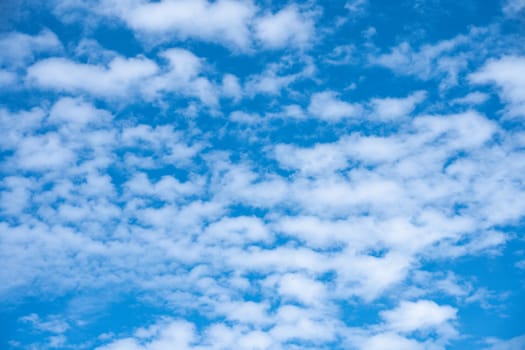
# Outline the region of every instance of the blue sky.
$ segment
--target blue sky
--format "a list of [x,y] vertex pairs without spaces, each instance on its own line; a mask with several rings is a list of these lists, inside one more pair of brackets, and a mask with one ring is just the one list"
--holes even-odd
[[316,349],[421,350],[460,349],[525,350],[525,128],[525,0],[433,0],[399,1],[375,0],[294,1],[206,0],[53,0],[48,2],[7,0],[0,7],[0,349],[88,349],[107,350]]

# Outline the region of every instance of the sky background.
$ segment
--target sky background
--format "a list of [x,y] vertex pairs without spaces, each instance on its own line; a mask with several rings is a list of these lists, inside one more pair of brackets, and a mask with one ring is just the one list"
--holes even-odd
[[0,5],[0,349],[197,350],[361,349],[366,350],[431,350],[452,349],[525,350],[525,0],[341,0],[327,1],[159,0],[65,0],[59,1],[3,0]]

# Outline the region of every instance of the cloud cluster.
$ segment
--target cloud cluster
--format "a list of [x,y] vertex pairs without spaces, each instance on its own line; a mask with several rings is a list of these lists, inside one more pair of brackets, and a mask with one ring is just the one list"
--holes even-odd
[[[332,28],[318,22],[333,9],[310,2],[277,4],[237,0],[127,0],[67,1],[53,2],[53,12],[66,28],[77,15],[86,17],[81,37],[69,42],[63,32],[44,29],[31,35],[15,31],[0,37],[0,80],[7,88],[0,90],[7,97],[0,110],[0,298],[10,305],[22,305],[32,298],[44,304],[64,300],[65,306],[54,306],[52,311],[23,309],[12,320],[11,348],[91,348],[100,350],[227,349],[288,349],[445,350],[469,338],[463,325],[472,316],[463,309],[502,310],[492,304],[512,297],[509,291],[491,289],[493,285],[462,267],[493,259],[508,265],[518,274],[523,272],[523,252],[517,248],[525,211],[525,133],[520,123],[525,113],[525,57],[518,49],[473,51],[490,41],[491,28],[475,28],[447,39],[412,44],[408,37],[378,49],[368,36],[365,43],[343,41],[339,31],[356,25],[343,18]],[[137,52],[106,49],[96,30],[135,34]],[[492,350],[520,348],[523,335],[506,340],[488,336],[472,342]],[[99,321],[111,311],[110,304],[136,302],[140,320],[110,314],[111,322]],[[374,3],[360,0],[339,4],[345,14],[367,16]],[[519,3],[509,1],[501,10],[506,13]],[[79,330],[89,329],[85,338],[74,338]]]
[[[179,320],[165,319],[147,328],[137,329],[132,337],[119,339],[96,349],[98,350],[115,350],[126,349],[149,350],[161,350],[174,348],[191,350],[196,349],[204,350],[237,348],[242,349],[279,349],[292,348],[313,349],[318,348],[319,341],[340,338],[341,343],[352,349],[371,349],[375,350],[390,349],[445,349],[439,342],[429,341],[422,343],[404,336],[413,332],[432,331],[452,337],[455,331],[453,326],[456,310],[448,306],[441,306],[427,300],[420,300],[416,302],[404,302],[396,308],[382,313],[383,322],[373,326],[366,332],[343,328],[340,324],[333,324],[334,329],[327,329],[325,324],[321,324],[314,319],[305,319],[303,314],[295,307],[281,308],[268,324],[279,323],[275,326],[270,326],[270,330],[265,332],[241,326],[212,325],[202,333],[198,333],[194,324]],[[306,343],[297,343],[298,340],[306,340]],[[258,309],[250,310],[257,314]]]
[[[453,258],[497,248],[508,239],[496,227],[519,219],[525,209],[519,177],[525,170],[524,158],[513,138],[476,111],[455,115],[424,115],[413,119],[402,131],[389,136],[350,134],[335,142],[305,147],[281,144],[267,155],[277,160],[279,169],[293,172],[288,176],[256,169],[250,162],[231,162],[232,154],[219,153],[205,146],[212,140],[190,141],[185,133],[168,126],[112,125],[112,115],[83,100],[64,97],[47,110],[34,110],[16,114],[3,110],[2,124],[10,138],[1,147],[14,155],[4,161],[10,170],[2,184],[2,203],[18,203],[4,207],[2,230],[11,233],[2,237],[2,255],[9,268],[2,271],[4,297],[31,284],[35,291],[46,291],[51,280],[54,294],[77,288],[104,288],[124,284],[152,293],[179,309],[190,303],[207,309],[211,318],[224,317],[234,322],[232,340],[221,348],[251,344],[253,336],[260,340],[263,348],[286,345],[289,341],[320,344],[343,337],[345,327],[337,318],[337,302],[356,297],[370,303],[411,278],[421,259]],[[406,339],[404,334],[436,326],[456,317],[452,307],[439,307],[431,301],[405,301],[396,309],[381,313],[385,323],[349,340],[366,348],[392,341],[420,348],[416,340]],[[141,344],[127,338],[109,346],[155,347],[158,342],[189,347],[194,337],[161,332],[158,339]],[[234,214],[234,206],[262,210],[263,216]],[[454,326],[442,326],[440,341],[455,336]],[[169,166],[186,170],[179,174],[154,175]],[[242,296],[249,290],[268,301],[255,302]],[[107,172],[123,171],[118,183]],[[322,337],[311,332],[319,327],[327,328]],[[257,327],[247,334],[236,327]],[[493,164],[500,164],[502,171],[494,172]]]
[[110,19],[117,18],[144,40],[157,40],[164,41],[172,39],[183,40],[199,40],[224,45],[234,50],[242,52],[250,51],[257,46],[269,49],[281,49],[287,47],[294,47],[300,49],[310,46],[314,39],[314,22],[315,10],[291,4],[274,11],[266,11],[250,0],[221,0],[217,1],[201,0],[164,0],[156,2],[140,1],[130,1],[101,0],[96,2],[75,1],[58,2],[55,10],[63,20],[68,21],[75,12],[95,12]]
[[488,62],[477,72],[471,74],[469,78],[473,83],[480,84],[486,84],[490,83],[494,84],[500,89],[499,93],[501,97],[508,105],[508,115],[511,117],[521,117],[525,116],[525,79],[522,72],[525,72],[525,60],[523,57],[511,56],[506,56],[496,60],[492,60]]

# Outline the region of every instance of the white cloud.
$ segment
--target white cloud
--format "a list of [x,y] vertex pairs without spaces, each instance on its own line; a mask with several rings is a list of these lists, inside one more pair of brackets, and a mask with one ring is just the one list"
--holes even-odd
[[517,16],[521,13],[524,8],[525,10],[525,0],[507,0],[503,3],[503,7],[502,9],[504,14],[511,17]]
[[[337,257],[335,266],[338,272],[338,282],[339,289],[337,293],[341,298],[357,296],[366,302],[370,302],[376,299],[382,295],[388,290],[404,280],[411,266],[411,258],[409,254],[394,251],[387,253],[383,256],[377,257],[368,254],[367,249],[361,252],[352,256],[353,249],[349,247],[344,255]],[[373,238],[364,244],[374,249],[375,248],[381,248],[381,244],[373,243]],[[344,266],[347,265],[349,261],[354,268],[351,270],[344,270]]]
[[0,89],[3,88],[7,87],[13,84],[17,79],[17,74],[4,69],[0,69]]
[[28,68],[27,78],[29,82],[41,87],[55,89],[61,91],[86,92],[97,96],[120,97],[129,95],[134,87],[139,87],[145,78],[152,77],[158,70],[158,66],[152,61],[142,57],[128,59],[120,57],[116,57],[107,66],[92,64],[85,64],[79,63],[63,58],[51,58],[40,61]]
[[159,125],[155,127],[143,124],[125,127],[121,130],[120,139],[123,146],[128,148],[129,155],[139,157],[140,161],[138,165],[140,168],[140,163],[145,160],[143,155],[139,152],[132,152],[133,148],[141,150],[147,150],[154,152],[152,156],[151,160],[156,166],[160,166],[165,163],[170,164],[188,164],[193,157],[199,152],[203,145],[197,141],[192,144],[188,144],[183,141],[184,137],[182,133],[177,131],[170,125]]
[[525,346],[525,335],[521,335],[508,340],[504,340],[491,338],[487,339],[487,342],[491,345],[483,349],[488,350],[522,350]]
[[383,322],[358,329],[350,329],[347,333],[347,340],[353,348],[366,350],[370,349],[379,350],[404,349],[417,350],[429,349],[436,350],[444,350],[449,341],[458,336],[455,324],[457,310],[447,305],[441,306],[432,301],[426,300],[419,300],[414,302],[402,301],[396,308],[379,312]]
[[[474,111],[457,114],[403,116],[411,114],[425,94],[419,91],[405,98],[388,97],[369,101],[377,117],[399,119],[395,133],[345,131],[332,142],[268,145],[261,154],[271,165],[259,168],[249,157],[233,161],[232,154],[208,150],[209,137],[196,127],[186,131],[170,124],[148,125],[133,121],[111,124],[112,114],[90,103],[87,97],[61,97],[48,108],[16,113],[0,110],[0,126],[6,133],[0,144],[11,156],[4,161],[6,175],[0,186],[3,215],[15,219],[1,225],[2,231],[11,232],[0,254],[10,266],[24,266],[20,269],[4,269],[1,278],[10,282],[0,290],[3,296],[36,280],[37,291],[52,283],[58,292],[86,286],[106,287],[124,283],[178,309],[190,304],[207,309],[210,325],[202,329],[184,321],[166,320],[126,338],[113,341],[100,349],[159,349],[166,347],[210,349],[217,348],[283,348],[292,341],[304,348],[318,348],[351,332],[339,323],[337,302],[356,298],[368,304],[395,288],[403,292],[422,260],[492,252],[509,238],[493,228],[520,218],[525,208],[519,179],[525,168],[516,135],[504,131],[497,123]],[[33,68],[48,62],[62,62],[93,80],[68,81],[65,90],[104,96],[119,96],[118,89],[134,88],[149,97],[173,92],[213,106],[221,95],[238,99],[243,93],[237,77],[225,74],[217,84],[205,77],[206,61],[183,49],[169,49],[158,54],[167,61],[164,66],[144,58],[114,58],[107,64],[82,64],[55,58],[35,64],[28,75],[37,83],[58,89],[48,71]],[[348,339],[352,346],[365,349],[441,349],[455,334],[456,309],[427,300],[400,302],[399,307],[379,313],[382,323],[365,327]],[[358,117],[364,107],[341,100],[334,91],[313,93],[307,113],[326,122]],[[275,115],[232,112],[229,119],[243,122],[290,115],[302,119],[303,109],[297,105],[288,105]],[[466,301],[473,293],[458,291],[458,282],[430,277],[437,289]],[[131,61],[152,67],[125,79],[113,65],[117,59],[125,66]],[[263,295],[264,301],[243,300],[242,291],[250,290]],[[117,183],[107,174],[110,169],[125,170]],[[435,339],[424,341],[412,337],[436,331]],[[239,205],[258,214],[233,215]],[[276,65],[267,70],[280,78],[284,65]],[[215,323],[214,317],[228,319],[226,324]],[[64,345],[64,338],[55,338],[53,344]],[[458,202],[465,208],[460,211],[453,210]],[[29,215],[28,208],[36,208],[37,215]],[[95,77],[102,82],[102,90],[95,84]],[[37,80],[45,72],[48,80]]]
[[415,107],[425,99],[426,95],[425,91],[418,91],[404,98],[375,98],[370,101],[372,108],[372,119],[387,120],[408,117]]
[[[201,0],[179,0],[141,1],[127,0],[123,1],[109,0],[101,0],[94,3],[79,0],[75,1],[60,2],[55,6],[55,11],[63,21],[71,21],[75,18],[84,18],[95,14],[104,16],[109,20],[118,18],[134,31],[140,39],[150,43],[166,42],[175,39],[182,41],[195,40],[220,44],[238,52],[252,52],[254,48],[273,49],[293,48],[304,49],[310,47],[315,37],[315,11],[307,7],[291,4],[276,11],[264,11],[251,0],[221,0],[217,1]],[[94,17],[91,22],[100,21],[100,17]]]
[[337,169],[345,168],[348,161],[342,149],[336,146],[328,144],[319,144],[307,149],[301,149],[288,145],[279,145],[275,146],[275,157],[283,167],[297,169],[306,174],[319,174],[328,171],[333,171]]
[[195,325],[184,321],[162,320],[157,324],[145,329],[140,329],[136,331],[134,338],[127,338],[116,340],[104,346],[97,347],[96,350],[166,350],[176,348],[176,349],[187,350],[193,349],[192,344],[195,338]]
[[86,62],[109,62],[114,58],[119,56],[117,52],[110,50],[106,49],[97,41],[93,39],[86,38],[82,38],[78,43],[74,49],[74,57],[78,59],[82,60]]
[[51,315],[43,319],[37,314],[33,313],[19,318],[18,321],[23,327],[29,324],[30,328],[29,333],[37,333],[40,339],[38,344],[26,345],[32,348],[37,347],[48,349],[63,348],[67,343],[67,337],[64,335],[71,327],[68,322],[58,315]]
[[470,105],[480,105],[486,102],[490,97],[488,94],[476,91],[477,92],[472,92],[462,97],[456,98],[451,100],[451,104]]
[[44,119],[46,113],[38,107],[28,111],[19,111],[14,113],[2,108],[0,110],[0,127],[4,132],[4,136],[0,140],[0,146],[3,150],[10,149],[21,141],[23,137],[31,135]]
[[387,328],[397,332],[405,333],[409,333],[420,330],[439,330],[448,325],[450,321],[455,319],[457,311],[456,309],[447,305],[441,306],[432,301],[426,300],[419,300],[415,302],[402,301],[397,308],[386,311],[382,311],[380,314],[385,323]]
[[202,182],[197,179],[191,179],[194,181],[182,182],[172,176],[166,175],[156,182],[151,182],[146,173],[138,172],[131,177],[125,184],[128,194],[132,198],[138,196],[149,196],[153,198],[158,198],[168,202],[178,202],[183,200],[185,196],[186,196],[198,193],[202,188]]
[[516,263],[515,264],[516,267],[520,269],[524,269],[525,271],[525,259],[524,259],[522,260],[521,260]]
[[239,101],[242,97],[243,92],[241,86],[237,77],[231,74],[225,74],[222,81],[222,93],[223,95],[231,98],[235,101]]
[[89,124],[97,124],[107,122],[109,122],[112,118],[111,114],[107,111],[95,108],[94,106],[80,98],[76,98],[64,97],[57,101],[53,106],[50,111],[49,121],[53,123],[66,123],[75,127],[80,127]]
[[170,72],[176,80],[177,79],[187,81],[192,79],[199,75],[202,69],[202,62],[199,58],[189,51],[184,49],[177,48],[173,48],[162,52],[160,55],[165,58],[169,61],[170,68]]
[[345,4],[345,8],[349,10],[351,12],[363,12],[365,7],[368,5],[369,0],[350,0]]
[[489,60],[481,69],[469,76],[471,82],[477,84],[495,84],[500,90],[500,96],[507,104],[508,115],[512,117],[520,116],[521,117],[525,116],[525,57],[517,56],[505,56],[501,58]]
[[59,334],[66,332],[70,328],[69,324],[58,316],[52,316],[47,318],[47,320],[42,320],[39,315],[33,313],[19,318],[19,322],[32,324],[30,325],[39,331],[43,332],[47,332]]
[[[216,343],[225,348],[248,348],[255,343],[278,348],[291,341],[317,348],[347,333],[339,321],[337,302],[356,298],[368,304],[395,288],[401,290],[422,260],[479,253],[504,243],[506,237],[493,231],[494,225],[519,218],[525,207],[518,180],[525,168],[520,151],[515,149],[515,138],[504,133],[496,124],[478,113],[417,116],[402,123],[397,133],[388,135],[365,135],[354,132],[335,141],[300,147],[284,143],[264,155],[277,158],[274,167],[259,169],[250,161],[233,162],[227,153],[206,151],[206,140],[194,129],[190,143],[186,132],[171,125],[109,124],[112,115],[80,98],[64,97],[46,111],[38,110],[22,113],[0,112],[1,127],[7,131],[0,145],[13,153],[24,151],[24,143],[36,139],[52,139],[72,157],[48,167],[28,156],[6,168],[16,172],[27,169],[46,176],[47,184],[17,173],[1,184],[2,196],[16,196],[20,200],[2,211],[3,215],[22,215],[29,224],[3,223],[1,229],[10,233],[0,253],[10,266],[25,266],[21,269],[3,269],[1,279],[10,282],[0,290],[4,295],[35,280],[53,282],[53,293],[83,286],[107,287],[122,282],[178,309],[190,304],[205,308],[210,316],[210,327],[189,332],[195,340],[187,343],[162,335],[168,321],[146,338],[137,335],[112,342],[106,346],[148,349],[160,344],[206,348]],[[427,300],[401,303],[397,308],[380,313],[383,322],[361,331],[365,333],[348,340],[356,348],[382,347],[389,338],[392,346],[439,349],[455,334],[453,309]],[[423,342],[411,338],[410,332],[438,331],[440,340]],[[107,169],[114,164],[130,169],[117,184],[107,174]],[[244,300],[240,295],[248,289],[262,294],[269,303]],[[261,215],[232,215],[231,209],[239,205],[265,213]],[[166,164],[188,171],[183,180],[175,173],[159,174]],[[450,211],[458,201],[466,207],[459,214]],[[435,288],[454,292],[454,287],[443,282]],[[51,154],[53,149],[41,144],[33,149]],[[38,206],[38,217],[27,215],[27,208]],[[231,324],[214,324],[214,317],[225,317]],[[284,303],[276,308],[268,307],[277,299]],[[113,236],[107,238],[104,227],[111,227]],[[51,254],[54,258],[48,261],[42,255]],[[454,293],[461,299],[471,295]]]
[[324,60],[329,64],[338,65],[348,64],[353,62],[356,58],[355,57],[357,49],[354,45],[339,45],[332,50],[327,56]]
[[313,280],[312,279],[300,274],[284,274],[281,278],[278,284],[279,285],[278,290],[280,294],[284,297],[284,300],[291,298],[305,304],[320,304],[326,297],[326,292],[325,285],[321,282]]
[[281,111],[277,113],[277,116],[284,118],[300,119],[304,119],[306,118],[305,113],[303,110],[300,106],[295,104],[290,104],[292,105],[285,105]]
[[139,33],[172,37],[176,37],[181,40],[194,39],[221,43],[243,50],[250,47],[250,37],[249,24],[257,9],[250,1],[222,0],[212,2],[205,0],[165,0],[157,2],[118,1],[108,0],[102,2],[101,8],[103,12],[120,17],[130,27]]
[[[423,80],[437,79],[441,79],[439,87],[442,90],[449,88],[458,84],[459,75],[467,69],[469,61],[475,58],[472,48],[486,30],[475,28],[465,35],[458,35],[450,39],[441,41],[434,44],[424,44],[417,48],[413,48],[411,44],[405,41],[392,48],[389,53],[369,56],[369,62],[375,65],[383,66],[390,69],[396,73],[402,75],[411,75]],[[464,50],[466,46],[469,50]]]
[[274,14],[267,14],[256,19],[255,24],[255,28],[256,36],[264,46],[274,49],[293,46],[303,48],[310,45],[313,39],[314,29],[314,24],[311,13],[301,13],[299,9],[295,5],[291,5]]
[[259,94],[276,95],[280,94],[281,90],[285,88],[294,81],[296,80],[297,76],[295,75],[278,75],[277,72],[272,69],[269,69],[258,75],[251,76],[246,84],[246,89],[250,95],[254,96],[255,94]]
[[408,339],[394,333],[383,333],[374,335],[364,340],[359,342],[359,349],[366,350],[421,350],[425,349],[424,345],[414,340]]
[[353,104],[340,100],[335,92],[329,91],[324,92],[316,93],[312,95],[308,108],[308,112],[313,116],[325,121],[332,122],[337,122],[345,118],[355,118],[361,113],[361,106],[357,104]]
[[263,302],[257,303],[252,301],[240,302],[226,302],[224,301],[217,306],[217,311],[220,315],[224,314],[229,320],[258,327],[264,327],[269,325],[272,321],[270,315],[268,315],[269,305],[267,302]]
[[51,58],[42,60],[29,67],[26,79],[29,83],[38,87],[73,93],[86,93],[109,99],[140,96],[148,100],[158,100],[171,93],[176,95],[195,98],[208,106],[216,106],[220,95],[236,98],[240,98],[240,88],[234,84],[238,83],[232,75],[225,75],[224,80],[226,84],[221,92],[221,87],[204,76],[205,62],[188,50],[177,48],[172,48],[159,53],[160,57],[166,61],[167,66],[160,66],[153,60],[140,56],[133,58],[126,58],[116,55],[106,64],[79,63],[65,58]]
[[[422,135],[431,139],[436,138],[451,138],[448,146],[454,149],[461,149],[465,148],[478,147],[490,139],[497,130],[497,124],[478,113],[473,111],[469,111],[461,114],[451,115],[445,117],[441,116],[425,116],[418,118],[414,121],[414,125]],[[476,128],[477,132],[474,136],[471,132],[472,128]]]
[[310,60],[306,59],[305,62],[299,62],[299,69],[293,67],[295,62],[289,57],[285,57],[282,62],[269,64],[261,73],[250,75],[245,84],[245,89],[248,95],[252,97],[257,94],[274,95],[279,95],[283,89],[290,94],[293,91],[288,86],[299,80],[311,77],[315,72],[316,68]]
[[10,176],[4,178],[0,183],[2,188],[2,192],[0,192],[0,207],[5,215],[20,215],[27,207],[31,194],[31,190],[33,186],[33,182],[27,178],[14,176]]
[[57,133],[49,133],[44,135],[25,137],[18,146],[14,160],[21,169],[30,170],[59,169],[72,164],[75,160],[75,155],[71,150],[66,148],[62,139]]
[[349,154],[352,159],[365,162],[369,164],[376,164],[378,163],[392,161],[401,157],[406,154],[408,145],[404,143],[402,139],[381,137],[376,136],[362,137],[358,135],[351,135],[350,137],[340,139],[341,147],[343,149]]
[[213,223],[207,227],[200,239],[200,241],[207,244],[220,245],[226,246],[231,245],[241,246],[245,244],[260,242],[270,242],[274,239],[260,218],[241,216],[243,217],[225,218]]
[[217,105],[218,101],[219,88],[214,85],[213,83],[203,76],[202,72],[204,68],[203,60],[196,56],[191,52],[187,50],[178,48],[172,48],[160,53],[160,56],[166,59],[169,63],[168,69],[162,74],[160,74],[146,81],[142,87],[142,89],[149,98],[160,96],[171,92],[179,95],[198,98],[205,104],[213,106]]
[[276,312],[276,325],[270,332],[271,337],[280,341],[279,345],[283,345],[290,341],[304,343],[305,348],[307,343],[315,349],[316,344],[333,341],[336,339],[339,322],[331,320],[324,319],[324,313],[320,310],[305,309],[294,305],[282,305]]
[[56,35],[48,29],[46,29],[33,36],[18,32],[12,32],[5,34],[0,37],[0,52],[3,52],[0,56],[0,66],[5,66],[15,68],[22,67],[36,58],[34,56],[44,53],[55,53],[62,50],[62,45]]
[[[284,349],[287,343],[292,342],[304,349],[316,349],[316,346],[324,341],[333,339],[334,335],[333,325],[324,323],[317,317],[298,307],[287,305],[279,308],[275,315],[278,325],[268,330],[253,329],[239,325],[229,325],[225,323],[214,323],[205,328],[202,332],[198,332],[194,324],[187,322],[168,319],[164,319],[149,327],[136,330],[132,337],[118,339],[95,349],[99,350],[119,350],[123,349],[144,350],[160,350],[177,348],[183,350],[208,350],[231,349],[251,350]],[[242,309],[246,305],[237,305]],[[254,306],[254,303],[250,303],[250,308]]]
[[262,120],[260,115],[256,114],[251,114],[241,111],[234,111],[229,115],[229,119],[234,122],[245,124],[254,124],[258,123]]
[[235,164],[220,162],[213,165],[216,173],[212,176],[216,178],[211,186],[216,192],[216,196],[221,199],[250,205],[264,207],[281,202],[288,192],[287,182],[275,175],[261,176],[250,169],[247,165],[241,164]]

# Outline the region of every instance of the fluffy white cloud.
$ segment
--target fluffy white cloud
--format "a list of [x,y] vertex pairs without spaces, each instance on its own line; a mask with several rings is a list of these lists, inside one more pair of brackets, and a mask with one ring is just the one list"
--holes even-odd
[[115,96],[120,97],[129,95],[132,89],[140,86],[144,79],[153,76],[158,70],[158,66],[152,61],[142,57],[128,59],[120,57],[116,57],[106,66],[102,65],[78,63],[64,58],[51,58],[40,61],[28,68],[27,79],[31,83],[44,88],[49,88],[61,91],[86,92],[98,96]]
[[[43,184],[13,178],[3,183],[3,196],[16,195],[20,200],[16,206],[3,209],[5,214],[14,215],[38,203],[47,221],[69,223],[80,222],[91,230],[120,216],[138,224],[116,230],[128,243],[101,244],[96,238],[83,241],[74,232],[68,233],[66,252],[85,245],[118,270],[133,270],[134,266],[122,267],[120,260],[123,253],[141,255],[161,249],[162,254],[152,254],[143,267],[166,284],[156,264],[166,258],[196,264],[204,257],[214,263],[214,269],[196,285],[204,288],[223,267],[243,273],[273,271],[282,274],[268,291],[311,306],[323,295],[328,299],[358,296],[370,302],[405,279],[417,260],[416,254],[432,255],[445,253],[468,254],[475,248],[448,249],[444,246],[427,252],[426,248],[443,241],[453,244],[459,240],[467,240],[477,229],[472,220],[481,214],[484,224],[480,230],[513,217],[519,217],[523,203],[516,202],[510,211],[492,210],[490,205],[516,197],[516,184],[507,174],[520,174],[520,163],[514,162],[515,171],[506,174],[486,176],[492,167],[475,162],[467,166],[459,161],[442,170],[450,155],[461,149],[465,153],[483,151],[485,158],[500,162],[502,158],[485,146],[496,130],[492,122],[475,113],[446,116],[420,116],[402,133],[386,137],[355,135],[343,137],[339,141],[306,148],[285,145],[277,146],[274,153],[280,167],[297,173],[288,179],[273,173],[262,174],[247,164],[234,164],[217,154],[207,155],[210,178],[191,174],[184,180],[171,176],[153,176],[147,172],[169,163],[192,169],[193,158],[201,156],[203,144],[185,142],[184,134],[168,126],[124,126],[110,133],[107,129],[111,115],[78,98],[64,98],[57,101],[48,114],[38,111],[21,114],[17,124],[9,123],[13,115],[6,115],[5,128],[8,132],[5,146],[19,154],[13,168],[37,171],[58,170],[47,177],[69,174],[81,177],[81,183],[60,180],[37,196],[30,195],[28,191]],[[114,161],[121,162],[131,169],[143,169],[141,173],[129,176],[121,186],[125,207],[120,209],[114,204],[116,193],[114,185],[101,171]],[[263,209],[281,207],[294,209],[287,215],[271,215],[264,220],[248,216],[220,217],[228,206],[239,204]],[[330,271],[338,271],[332,293],[328,292],[319,277]],[[457,200],[472,206],[461,218],[447,213]],[[277,234],[295,240],[299,247],[285,246],[271,248],[268,244],[275,241]],[[25,256],[22,243],[14,241],[6,245],[21,257]],[[46,267],[38,265],[32,271],[13,280],[21,283]],[[477,249],[484,249],[502,244],[498,236]],[[500,199],[490,196],[492,183],[498,183]],[[133,273],[135,283],[145,288],[151,284]],[[232,284],[239,288],[247,288],[239,275]],[[27,237],[32,239],[47,231],[43,227]],[[77,261],[75,265],[82,270],[91,268],[85,262]],[[364,211],[376,213],[379,217],[359,217]],[[374,174],[358,165],[375,167]],[[58,128],[35,132],[42,126]],[[72,256],[59,254],[67,263]],[[479,131],[474,138],[469,131],[474,128]],[[335,253],[325,253],[323,249],[335,249]],[[37,145],[29,152],[29,143]],[[100,278],[97,283],[111,283]],[[121,160],[114,158],[115,149]],[[48,154],[55,154],[51,163]]]
[[80,98],[76,98],[64,97],[57,101],[50,110],[50,114],[49,121],[53,123],[68,123],[66,124],[80,127],[89,124],[98,124],[110,121],[112,117],[110,113],[104,110],[95,108],[93,105]]
[[329,144],[319,144],[307,149],[299,149],[296,147],[281,144],[275,147],[275,156],[282,166],[287,168],[298,169],[302,172],[308,174],[318,174],[327,171],[345,168],[348,161],[342,149]]
[[51,31],[46,29],[33,36],[18,32],[13,32],[5,34],[0,37],[0,52],[3,52],[0,56],[0,66],[6,66],[14,68],[22,67],[33,60],[37,54],[58,52],[63,48],[57,36]]
[[30,170],[41,170],[65,167],[72,164],[75,160],[74,152],[66,148],[59,135],[55,133],[49,133],[45,135],[28,137],[27,137],[22,140],[18,147],[15,157],[17,164],[21,169]]
[[393,333],[381,333],[357,342],[359,345],[359,349],[366,350],[421,350],[425,349],[424,345],[414,340],[408,339],[397,334]]
[[188,50],[177,48],[172,48],[160,53],[160,56],[164,58],[168,61],[169,65],[168,69],[162,74],[160,74],[150,79],[141,87],[145,94],[149,97],[157,96],[171,92],[179,95],[193,97],[200,99],[204,104],[211,105],[216,105],[218,101],[219,88],[202,75],[203,65],[203,61]]
[[314,39],[315,29],[315,12],[307,8],[291,4],[274,12],[264,11],[251,0],[221,0],[217,1],[201,0],[179,0],[141,1],[127,0],[123,1],[101,0],[94,3],[79,1],[63,2],[56,5],[56,11],[63,20],[67,21],[79,17],[78,12],[85,16],[94,13],[111,18],[117,17],[138,34],[138,37],[147,41],[195,40],[215,43],[226,46],[235,51],[242,52],[249,52],[256,48],[279,49],[292,47],[302,49],[309,47]]
[[525,116],[525,57],[517,56],[507,56],[494,60],[490,60],[478,71],[469,76],[471,82],[477,84],[495,84],[500,90],[500,96],[508,105],[508,115],[512,117],[520,116],[521,117]]
[[205,64],[201,59],[188,50],[177,48],[171,48],[158,54],[168,65],[160,66],[153,60],[140,56],[134,58],[114,57],[106,64],[79,63],[65,58],[50,58],[39,61],[28,68],[26,80],[31,84],[38,87],[73,93],[86,93],[109,99],[140,96],[148,100],[156,100],[168,94],[194,98],[209,106],[216,106],[221,95],[237,99],[241,97],[242,92],[236,78],[230,74],[224,75],[222,91],[220,86],[206,78],[203,73]]
[[[472,67],[478,66],[487,51],[472,53],[480,30],[432,44],[412,45],[407,42],[390,49],[373,46],[371,26],[354,44],[330,40],[346,19],[336,19],[333,29],[316,24],[321,9],[312,2],[285,5],[240,0],[61,0],[57,14],[79,6],[90,37],[109,34],[127,39],[132,31],[139,41],[133,39],[132,56],[104,49],[92,38],[69,39],[63,57],[54,57],[62,47],[51,31],[34,35],[6,34],[0,42],[15,53],[1,62],[0,80],[16,88],[2,90],[10,109],[0,108],[0,297],[9,304],[34,296],[63,302],[65,317],[30,314],[17,319],[20,333],[34,334],[42,344],[21,344],[25,348],[69,348],[68,333],[83,327],[100,329],[82,318],[87,308],[104,318],[105,303],[126,302],[137,296],[145,314],[144,327],[128,332],[135,318],[83,344],[98,349],[381,349],[445,350],[458,335],[461,305],[488,307],[501,297],[478,280],[452,271],[431,268],[444,261],[462,264],[458,257],[496,255],[514,235],[506,232],[522,222],[525,211],[525,134],[517,124],[483,115],[488,93],[464,91],[465,86],[443,92]],[[523,104],[522,57],[498,55],[469,76],[473,84],[495,84],[509,111],[521,116]],[[412,78],[442,80],[436,90],[431,82],[415,82],[408,96],[384,86],[373,96],[366,96],[372,78],[390,73],[364,63],[362,67],[343,67],[341,64],[355,63],[364,50],[371,63]],[[350,16],[363,14],[369,0],[346,1],[336,6]],[[487,339],[486,345],[495,349],[522,345],[521,337],[509,340]],[[346,90],[339,89],[339,73],[348,68],[357,79]],[[151,310],[165,310],[169,318],[152,319]],[[523,256],[514,255],[515,268],[523,268]],[[91,32],[91,16],[103,24]],[[25,84],[16,84],[28,65]],[[345,97],[344,90],[358,96],[358,102]]]
[[300,274],[286,274],[281,277],[279,283],[278,291],[284,298],[284,300],[291,298],[305,304],[317,304],[323,302],[326,297],[326,286],[321,282],[313,280],[312,279]]
[[397,308],[391,310],[380,312],[382,318],[386,323],[386,327],[397,332],[408,333],[419,330],[426,330],[433,329],[438,330],[444,326],[450,321],[455,319],[457,311],[455,308],[446,305],[441,306],[432,301],[426,300],[421,300],[414,302],[403,301]]
[[[402,301],[396,308],[380,312],[383,323],[371,325],[367,328],[349,329],[345,338],[352,348],[367,350],[371,349],[378,350],[402,349],[419,350],[427,349],[438,350],[445,350],[448,342],[458,335],[454,325],[457,310],[449,306],[441,306],[432,301],[426,300],[419,300],[414,302]],[[433,333],[434,337],[420,337],[419,335]]]
[[241,99],[242,95],[242,88],[240,84],[239,79],[235,76],[231,74],[225,74],[222,81],[222,94],[225,96],[233,98],[235,101],[239,101]]
[[158,35],[170,37],[176,37],[183,40],[188,39],[197,39],[225,44],[236,48],[247,49],[250,45],[250,37],[249,24],[257,9],[250,1],[222,0],[211,2],[207,0],[165,0],[157,2],[133,1],[121,1],[107,0],[102,2],[101,9],[105,13],[118,16],[129,26],[140,33]]
[[194,325],[187,322],[181,321],[164,320],[157,324],[147,328],[137,330],[135,334],[135,338],[126,338],[115,341],[107,345],[95,348],[99,350],[166,350],[175,348],[183,350],[193,349],[192,344],[195,338],[194,329]]
[[311,14],[300,12],[297,6],[291,5],[274,14],[267,14],[255,20],[255,29],[256,35],[263,45],[269,48],[280,48],[292,46],[303,47],[310,45],[313,39],[314,29],[314,24]]
[[313,116],[325,121],[332,122],[337,122],[345,118],[355,118],[361,113],[361,105],[350,103],[340,100],[335,92],[329,91],[324,92],[316,93],[312,95],[308,108],[308,112]]
[[385,120],[394,119],[402,117],[406,117],[415,109],[416,105],[423,101],[427,94],[423,91],[418,91],[404,98],[375,98],[370,101],[372,108],[372,118],[374,119]]
[[237,217],[233,218],[224,218],[208,226],[203,234],[200,238],[201,242],[209,244],[229,246],[230,245],[240,246],[251,243],[260,242],[269,242],[273,240],[272,236],[265,225],[260,219],[253,217]]

